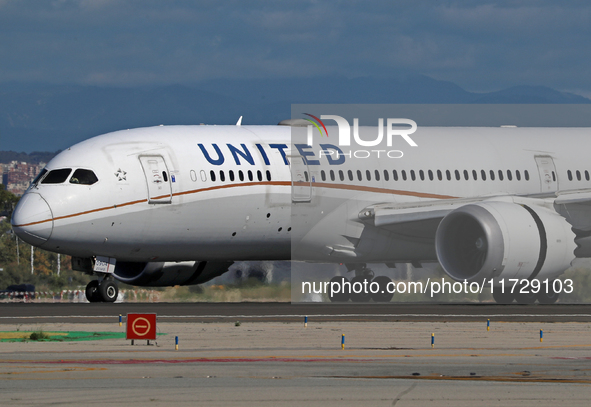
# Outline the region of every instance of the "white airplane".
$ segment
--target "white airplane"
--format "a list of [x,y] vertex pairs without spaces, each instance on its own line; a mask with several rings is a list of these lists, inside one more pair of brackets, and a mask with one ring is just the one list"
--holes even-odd
[[[440,262],[446,273],[455,280],[467,282],[509,279],[553,281],[568,268],[575,257],[591,257],[590,176],[591,166],[585,146],[589,144],[590,130],[585,128],[519,128],[419,127],[411,138],[419,147],[409,147],[401,137],[394,142],[403,149],[365,147],[360,150],[337,144],[338,127],[324,128],[328,136],[298,143],[291,132],[299,126],[244,126],[239,123],[234,126],[160,126],[119,131],[88,139],[58,154],[35,179],[16,207],[11,221],[14,230],[21,239],[42,249],[72,255],[74,269],[100,276],[86,287],[88,301],[115,301],[118,291],[116,281],[141,286],[197,285],[224,273],[235,260],[297,260],[346,264],[349,270],[356,270],[352,282],[374,278],[366,263]],[[494,291],[497,302],[555,302],[559,294],[550,288],[538,294]],[[368,301],[369,294],[341,295],[332,300]],[[361,134],[377,134],[376,127],[360,127]],[[392,295],[375,294],[374,301],[390,301]]]

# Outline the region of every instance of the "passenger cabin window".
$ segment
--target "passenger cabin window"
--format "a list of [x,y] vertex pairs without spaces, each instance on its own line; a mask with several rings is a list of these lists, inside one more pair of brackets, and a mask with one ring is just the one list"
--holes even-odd
[[512,179],[512,175],[511,170],[507,170],[507,178],[510,182]]
[[460,174],[458,170],[455,170],[455,176],[456,180],[458,180],[459,182],[460,178]]
[[516,170],[515,172],[516,178],[518,181],[521,180],[521,175],[519,170]]
[[503,179],[503,174],[502,170],[498,170],[498,174],[500,182],[501,181],[503,181],[504,177]]
[[398,179],[399,179],[397,170],[393,170],[393,177],[394,181],[398,181]]
[[216,176],[214,171],[212,169],[210,172],[210,178],[214,183],[216,180]]
[[229,170],[229,175],[230,181],[234,181],[235,179],[235,178],[233,170]]
[[483,181],[486,181],[486,172],[485,170],[481,170],[481,177]]
[[380,174],[378,170],[375,170],[375,180],[378,181],[380,180]]
[[[348,177],[350,181],[353,181],[353,174],[352,170],[348,170]],[[341,177],[341,181],[343,181],[343,177]]]
[[360,170],[357,170],[357,175],[358,181],[362,181],[362,174]]
[[330,170],[330,175],[331,181],[335,181],[335,174],[333,170]]
[[321,170],[321,177],[322,181],[326,181],[326,175],[324,170]]
[[66,181],[72,170],[69,168],[65,169],[59,169],[50,171],[41,182],[43,184],[60,184]]
[[366,170],[366,177],[368,181],[371,181],[371,172],[368,170]]
[[248,170],[248,175],[249,181],[253,181],[253,174],[251,170]]
[[477,180],[477,174],[476,170],[472,170],[473,179],[476,180]]
[[257,178],[259,182],[263,180],[262,174],[260,170],[257,170]]
[[405,170],[401,170],[402,179],[405,181],[407,180],[407,175]]
[[90,185],[94,184],[94,183],[98,182],[98,179],[93,171],[85,169],[78,169],[74,171],[74,172],[69,182],[73,184]]
[[446,170],[446,177],[449,182],[451,179],[451,172],[448,170]]
[[271,181],[272,177],[271,178],[271,173],[268,169],[266,172],[266,175],[267,181]]
[[244,181],[244,175],[241,169],[238,173],[240,181]]
[[385,181],[389,181],[389,172],[386,170],[384,170],[383,173],[384,173],[384,177]]
[[494,170],[490,170],[489,175],[490,173],[490,178],[493,182],[495,179],[495,174]]
[[528,179],[530,179],[528,170],[525,170],[524,172],[525,180],[528,181],[530,180]]
[[410,173],[412,181],[415,181],[416,179],[416,175],[414,170],[410,170]]
[[569,181],[572,181],[573,179],[573,178],[571,170],[568,170],[567,173]]
[[[585,170],[585,178],[588,182],[590,179],[590,178],[588,170]],[[527,171],[526,172],[527,174]]]
[[344,179],[344,174],[342,170],[339,170],[339,175],[340,181],[344,181],[345,177]]
[[581,174],[579,170],[576,171],[576,176],[578,181],[581,181]]

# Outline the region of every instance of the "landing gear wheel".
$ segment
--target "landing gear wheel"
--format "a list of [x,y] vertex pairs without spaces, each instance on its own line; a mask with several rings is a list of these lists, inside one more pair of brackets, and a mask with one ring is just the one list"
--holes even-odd
[[355,276],[363,277],[366,279],[371,280],[373,279],[375,275],[374,271],[366,267],[362,267],[360,268],[355,270]]
[[371,282],[370,278],[359,276],[355,276],[351,281],[351,300],[354,302],[369,302],[371,298],[371,292],[369,291],[369,287]]
[[558,300],[559,294],[554,291],[553,288],[553,283],[552,285],[548,287],[549,291],[550,292],[544,292],[542,288],[541,288],[539,293],[537,294],[537,298],[540,304],[553,304]]
[[85,292],[86,297],[88,301],[92,303],[95,302],[99,302],[100,300],[99,294],[98,291],[99,284],[98,280],[91,280],[86,287]]
[[527,287],[526,290],[527,292],[522,293],[521,290],[522,287],[518,288],[520,289],[516,288],[516,292],[514,293],[515,299],[518,304],[534,304],[537,298],[537,294],[530,291],[530,287]]
[[514,294],[513,294],[509,292],[504,292],[506,293],[501,292],[501,287],[494,287],[493,292],[493,297],[497,304],[511,304],[515,298]]
[[98,290],[100,294],[102,301],[107,302],[115,302],[117,298],[118,294],[118,286],[114,281],[110,280],[103,280],[99,285]]
[[379,291],[376,293],[371,293],[371,297],[374,302],[390,302],[393,297],[393,293],[388,292],[388,284],[393,282],[390,278],[386,276],[379,276],[374,278],[373,282],[379,284]]
[[340,292],[335,293],[331,296],[330,291],[328,294],[331,302],[349,302],[350,294],[347,288],[345,288],[345,283],[349,283],[349,280],[345,277],[340,276],[336,276],[330,279],[330,283],[334,282],[338,283],[340,288]]

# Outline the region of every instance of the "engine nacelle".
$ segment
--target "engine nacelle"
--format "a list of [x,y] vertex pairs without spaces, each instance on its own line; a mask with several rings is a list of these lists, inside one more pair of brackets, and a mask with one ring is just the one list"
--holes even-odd
[[568,222],[554,211],[535,205],[531,206],[501,201],[484,201],[478,203],[465,205],[448,214],[441,222],[436,233],[436,250],[439,262],[448,275],[457,280],[480,281],[492,278],[499,279],[503,278],[534,279],[555,278],[568,268],[574,259],[575,237]]
[[200,284],[208,281],[226,272],[233,262],[214,262],[196,261],[174,262],[130,262],[118,261],[115,267],[114,276],[117,280],[131,285],[140,286],[158,286],[191,285]]

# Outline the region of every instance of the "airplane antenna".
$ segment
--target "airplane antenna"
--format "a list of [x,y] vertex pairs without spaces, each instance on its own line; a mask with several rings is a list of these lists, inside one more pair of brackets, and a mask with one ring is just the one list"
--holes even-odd
[[236,126],[240,127],[241,125],[242,120],[243,116],[240,116],[240,117],[237,122],[236,125]]

